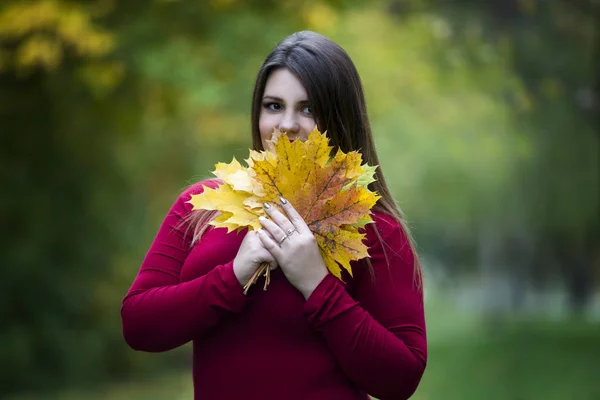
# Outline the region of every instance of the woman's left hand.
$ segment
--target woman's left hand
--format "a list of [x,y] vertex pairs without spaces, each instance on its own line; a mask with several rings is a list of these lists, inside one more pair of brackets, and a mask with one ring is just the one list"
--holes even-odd
[[303,219],[288,201],[282,198],[281,205],[287,216],[278,211],[275,207],[265,202],[265,210],[271,219],[260,217],[259,219],[265,230],[259,230],[259,236],[267,250],[274,256],[289,282],[301,292],[306,300],[320,282],[327,276],[328,272],[320,253],[316,239]]

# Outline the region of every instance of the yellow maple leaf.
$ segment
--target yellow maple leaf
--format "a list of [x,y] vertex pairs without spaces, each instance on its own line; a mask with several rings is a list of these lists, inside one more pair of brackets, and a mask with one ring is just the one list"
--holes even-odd
[[260,185],[254,185],[251,178],[253,174],[251,174],[252,169],[245,169],[234,157],[230,164],[222,163],[217,163],[213,172],[214,175],[230,186],[233,190],[246,192],[260,196],[264,196],[264,191]]
[[193,209],[213,210],[220,211],[221,215],[209,222],[216,227],[224,227],[228,229],[228,232],[248,226],[256,230],[262,226],[258,220],[258,216],[265,214],[262,208],[258,209],[245,205],[244,201],[250,199],[254,196],[246,192],[233,190],[231,186],[227,184],[223,184],[216,189],[205,187],[203,192],[199,195],[193,195],[189,203],[193,204]]
[[346,153],[339,150],[331,157],[332,149],[325,134],[315,128],[304,143],[298,140],[291,142],[276,129],[269,144],[273,150],[260,152],[251,150],[246,169],[234,158],[230,164],[218,163],[213,173],[223,182],[217,189],[206,188],[203,194],[193,195],[190,201],[196,209],[218,210],[222,213],[210,223],[217,227],[224,227],[229,231],[245,227],[256,229],[261,227],[257,217],[265,214],[261,204],[268,201],[278,207],[280,197],[286,198],[304,219],[316,238],[324,261],[329,271],[341,279],[341,266],[351,274],[350,261],[368,257],[368,248],[363,244],[364,234],[357,231],[371,221],[370,210],[381,196],[368,189],[368,184],[374,181],[375,166],[363,165],[361,153],[354,151]]

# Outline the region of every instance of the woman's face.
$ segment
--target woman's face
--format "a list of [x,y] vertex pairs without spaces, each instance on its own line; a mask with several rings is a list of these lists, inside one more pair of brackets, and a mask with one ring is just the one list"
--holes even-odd
[[303,141],[307,140],[309,134],[314,128],[316,124],[312,114],[306,91],[300,81],[287,68],[280,68],[271,72],[267,80],[263,96],[259,121],[259,128],[263,149],[270,149],[267,140],[271,139],[274,129],[277,128],[285,133],[290,140],[299,139]]

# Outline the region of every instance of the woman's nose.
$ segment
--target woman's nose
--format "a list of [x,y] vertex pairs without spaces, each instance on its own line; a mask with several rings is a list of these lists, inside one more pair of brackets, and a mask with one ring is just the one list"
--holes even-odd
[[285,114],[280,122],[279,126],[279,130],[281,131],[285,131],[287,133],[298,133],[299,129],[299,125],[297,121],[292,117],[294,116],[286,115]]

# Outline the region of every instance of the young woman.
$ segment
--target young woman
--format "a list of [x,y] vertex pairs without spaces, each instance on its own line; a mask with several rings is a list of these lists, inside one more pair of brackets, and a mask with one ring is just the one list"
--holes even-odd
[[[181,193],[164,220],[123,303],[121,311],[125,341],[135,350],[152,352],[166,351],[193,341],[193,376],[195,399],[288,399],[335,400],[368,399],[367,393],[382,400],[409,398],[417,388],[426,367],[427,349],[421,277],[417,255],[400,213],[386,185],[381,168],[378,168],[372,189],[382,196],[374,208],[374,223],[365,228],[370,258],[353,263],[353,278],[345,274],[343,282],[329,273],[320,255],[315,239],[302,218],[285,199],[281,199],[283,213],[266,203],[265,209],[269,218],[260,219],[264,229],[236,234],[206,225],[214,213],[191,211],[190,195],[219,184],[213,180],[199,182]],[[257,76],[252,105],[252,136],[254,150],[264,150],[275,127],[285,132],[291,140],[305,140],[315,125],[329,136],[331,145],[344,151],[359,150],[369,165],[380,165],[371,133],[360,78],[350,58],[341,47],[319,34],[303,31],[287,37],[269,54]],[[269,262],[273,271],[267,292],[255,287],[245,296],[242,288],[261,262]]]

